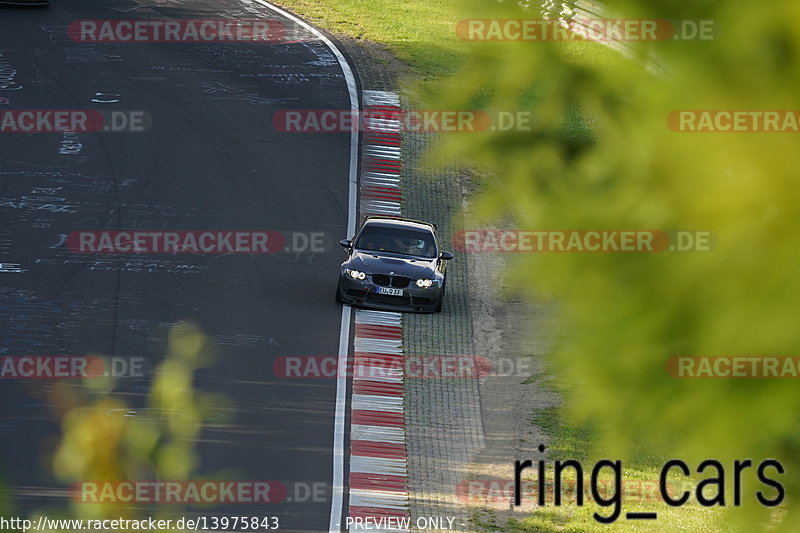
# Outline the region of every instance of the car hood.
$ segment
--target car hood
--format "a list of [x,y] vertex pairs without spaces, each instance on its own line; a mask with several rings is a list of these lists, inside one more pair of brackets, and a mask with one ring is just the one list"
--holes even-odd
[[346,267],[364,272],[368,274],[382,274],[400,276],[417,279],[433,277],[436,264],[435,259],[427,259],[415,257],[408,257],[383,255],[354,251],[353,255],[345,265]]

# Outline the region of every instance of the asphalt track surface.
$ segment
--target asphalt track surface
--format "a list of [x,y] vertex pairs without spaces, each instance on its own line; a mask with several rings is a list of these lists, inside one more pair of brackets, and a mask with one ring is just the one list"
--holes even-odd
[[[190,319],[212,338],[218,350],[215,366],[198,372],[196,387],[228,396],[236,407],[228,419],[209,417],[196,446],[201,458],[197,479],[225,472],[243,480],[280,480],[300,502],[219,506],[199,512],[208,515],[278,516],[282,531],[328,531],[336,385],[335,379],[283,379],[273,374],[273,361],[280,356],[337,355],[342,308],[332,301],[337,266],[343,256],[336,241],[346,237],[350,133],[292,134],[275,131],[270,119],[278,109],[350,109],[346,82],[333,54],[317,39],[278,43],[80,43],[68,38],[67,25],[77,20],[275,19],[294,32],[294,25],[259,4],[234,0],[55,0],[49,9],[0,7],[0,110],[110,110],[145,112],[151,126],[144,132],[42,133],[0,133],[0,356],[44,355],[75,356],[91,354],[144,359],[144,376],[120,379],[115,394],[133,406],[127,416],[145,416],[144,397],[153,377],[147,372],[163,359],[169,326]],[[65,485],[52,476],[47,455],[58,432],[48,380],[0,379],[0,469],[16,516],[46,507],[66,508]],[[323,234],[322,251],[311,251],[298,236],[297,250],[268,254],[78,254],[67,248],[63,237],[77,230],[271,230]],[[316,483],[326,486],[325,497],[309,498],[304,489]]]

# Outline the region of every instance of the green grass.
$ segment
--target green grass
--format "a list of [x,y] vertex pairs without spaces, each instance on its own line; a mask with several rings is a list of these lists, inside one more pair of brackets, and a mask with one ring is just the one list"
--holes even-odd
[[[473,43],[462,40],[455,34],[458,21],[468,18],[467,5],[461,0],[275,0],[274,3],[295,13],[321,28],[333,33],[384,45],[398,59],[410,68],[409,82],[421,82],[423,88],[427,82],[434,82],[457,72],[467,59]],[[560,44],[563,61],[594,67],[624,60],[620,55],[597,43],[567,41]],[[374,58],[377,63],[386,62],[378,58]]]
[[385,44],[396,57],[410,66],[415,77],[424,81],[436,79],[456,71],[464,56],[464,43],[456,35],[456,24],[460,20],[459,9],[463,4],[458,0],[405,1],[369,0],[277,0],[277,4],[288,9],[324,29],[336,33]]

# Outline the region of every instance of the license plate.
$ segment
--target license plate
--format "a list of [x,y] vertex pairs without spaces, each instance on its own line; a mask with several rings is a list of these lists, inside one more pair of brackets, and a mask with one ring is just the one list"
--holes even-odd
[[384,287],[378,287],[377,290],[378,293],[381,294],[397,296],[403,296],[403,290],[401,289],[392,288]]

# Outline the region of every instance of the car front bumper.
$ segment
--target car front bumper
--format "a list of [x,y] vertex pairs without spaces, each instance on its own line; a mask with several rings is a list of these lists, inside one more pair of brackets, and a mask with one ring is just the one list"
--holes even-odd
[[345,274],[340,275],[337,291],[341,301],[348,304],[382,310],[414,312],[435,312],[442,294],[441,282],[434,286],[427,288],[420,288],[413,284],[402,289],[404,295],[396,296],[379,294],[377,289],[381,286],[372,283],[369,277],[364,280],[356,280]]

